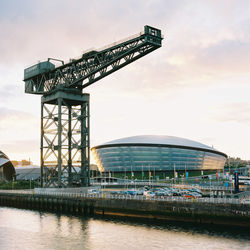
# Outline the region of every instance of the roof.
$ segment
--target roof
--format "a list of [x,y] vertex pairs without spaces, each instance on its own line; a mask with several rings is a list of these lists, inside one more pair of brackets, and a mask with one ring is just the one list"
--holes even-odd
[[1,151],[0,152],[0,167],[6,163],[10,161],[9,160],[7,156]]
[[0,152],[0,166],[2,174],[0,176],[0,181],[3,180],[12,181],[14,176],[15,176],[15,171],[14,167],[12,163],[6,155],[1,151]]
[[[159,145],[165,146],[163,145],[170,146],[175,146],[189,148],[195,148],[202,149],[206,151],[214,152],[218,153],[219,151],[215,149],[214,148],[198,142],[191,140],[183,138],[173,136],[159,135],[138,135],[140,136],[135,136],[123,138],[107,142],[101,145],[94,147],[95,148],[99,148],[107,146],[107,147],[113,145],[113,146],[122,145],[126,145],[130,144],[137,145],[142,145],[146,146],[151,145],[156,145],[161,146]],[[226,156],[223,152],[222,154]]]
[[28,167],[17,167],[15,168],[16,174],[16,179],[19,180],[35,180],[39,178],[40,176],[40,168],[35,166],[30,166]]

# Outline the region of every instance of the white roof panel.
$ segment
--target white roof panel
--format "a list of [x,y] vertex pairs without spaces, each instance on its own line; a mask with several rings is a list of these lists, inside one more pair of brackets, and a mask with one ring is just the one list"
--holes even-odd
[[152,144],[171,145],[182,146],[199,148],[217,151],[217,150],[212,147],[203,144],[195,141],[183,138],[173,136],[157,135],[142,135],[138,136],[135,136],[118,139],[116,140],[110,141],[101,145],[102,146],[114,144]]

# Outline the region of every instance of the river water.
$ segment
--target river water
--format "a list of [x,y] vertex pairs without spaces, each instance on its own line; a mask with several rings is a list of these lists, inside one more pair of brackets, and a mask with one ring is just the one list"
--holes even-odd
[[12,208],[0,207],[0,250],[23,249],[33,249],[37,250],[44,249],[79,249],[100,250],[104,249],[113,250],[129,250],[136,249],[140,250],[155,249],[200,249],[250,249],[250,231],[235,228],[214,226],[203,226],[191,224],[175,223],[160,223],[130,220],[87,218],[64,215]]

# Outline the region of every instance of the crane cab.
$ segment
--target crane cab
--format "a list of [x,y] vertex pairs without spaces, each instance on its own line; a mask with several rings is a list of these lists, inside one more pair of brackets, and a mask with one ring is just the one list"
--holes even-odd
[[[44,88],[43,84],[39,84],[39,86],[35,86],[40,80],[42,74],[50,71],[54,69],[55,69],[55,65],[52,63],[48,61],[44,61],[46,62],[41,62],[25,69],[24,72],[25,91],[27,93],[34,93],[32,94],[43,92]],[[35,79],[35,81],[32,80]]]
[[37,64],[27,68],[24,71],[24,82],[27,78],[28,79],[35,76],[49,71],[55,69],[55,65],[52,63],[48,61],[44,61],[46,62],[41,62]]

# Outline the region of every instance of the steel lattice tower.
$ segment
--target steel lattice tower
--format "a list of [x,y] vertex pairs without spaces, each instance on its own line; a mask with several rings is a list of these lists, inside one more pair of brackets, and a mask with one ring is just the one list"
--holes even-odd
[[73,184],[80,184],[83,186],[89,186],[89,159],[90,155],[89,136],[89,94],[83,94],[75,89],[62,89],[43,96],[41,103],[41,166],[42,186],[47,187],[69,187]]

